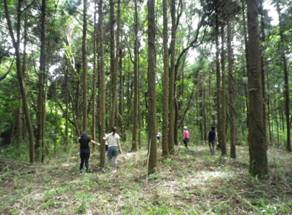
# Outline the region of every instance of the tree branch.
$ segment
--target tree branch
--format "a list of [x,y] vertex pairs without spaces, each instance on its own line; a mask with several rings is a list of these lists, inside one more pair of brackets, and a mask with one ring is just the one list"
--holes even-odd
[[10,72],[12,68],[14,62],[14,58],[13,61],[12,61],[8,70],[4,75],[0,76],[0,81],[4,80],[6,77]]

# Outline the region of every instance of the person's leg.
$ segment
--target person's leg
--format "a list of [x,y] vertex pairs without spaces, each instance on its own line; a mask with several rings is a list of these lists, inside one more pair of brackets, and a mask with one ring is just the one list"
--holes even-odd
[[89,171],[89,161],[90,153],[87,153],[84,160],[85,160],[85,163],[86,171]]
[[212,145],[212,155],[216,154],[215,153],[215,141],[213,141],[211,145]]
[[117,166],[117,156],[113,156],[111,162],[113,168],[116,168]]
[[80,152],[80,160],[81,158],[80,165],[80,171],[82,171],[85,159],[84,158],[84,153],[82,152]]

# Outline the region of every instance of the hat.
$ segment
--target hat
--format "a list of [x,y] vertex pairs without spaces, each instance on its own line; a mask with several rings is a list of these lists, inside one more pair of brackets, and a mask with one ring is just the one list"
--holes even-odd
[[183,126],[185,127],[182,129],[187,130],[188,129],[187,126]]

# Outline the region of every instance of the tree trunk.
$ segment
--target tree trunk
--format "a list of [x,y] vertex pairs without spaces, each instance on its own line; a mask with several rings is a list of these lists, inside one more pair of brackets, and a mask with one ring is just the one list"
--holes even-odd
[[162,155],[167,157],[168,153],[168,147],[169,139],[168,141],[169,133],[169,129],[168,131],[169,125],[168,117],[169,115],[169,66],[168,45],[168,12],[167,14],[168,6],[168,0],[163,0],[163,109],[162,140]]
[[110,123],[110,127],[112,127],[115,125],[116,115],[117,94],[116,84],[117,80],[116,58],[116,53],[115,55],[116,49],[115,37],[115,33],[114,31],[116,22],[115,17],[115,13],[114,0],[110,0],[110,61],[111,81],[111,104]]
[[82,127],[83,132],[85,132],[87,129],[87,121],[88,123],[87,114],[87,38],[87,0],[83,0],[83,26],[82,45],[82,71],[83,69],[82,78],[82,108],[83,112]]
[[229,20],[227,24],[227,37],[228,67],[228,79],[229,99],[229,103],[230,123],[230,157],[235,159],[236,157],[236,152],[237,136],[237,132],[236,117],[237,113],[236,112],[235,101],[234,101],[236,97],[235,92],[238,92],[235,88],[236,85],[234,79],[234,61],[232,45],[233,34],[232,33],[232,25]]
[[100,152],[100,167],[104,169],[105,161],[105,144],[103,138],[105,134],[105,92],[106,94],[105,87],[105,78],[104,65],[104,61],[103,36],[104,36],[103,31],[103,26],[104,28],[103,21],[103,0],[99,0],[98,9],[99,18],[98,21],[98,43],[97,48],[98,46],[98,61],[99,87],[99,103],[98,101],[99,107],[99,117],[98,115],[99,123],[99,132]]
[[261,60],[260,41],[259,37],[258,12],[257,2],[252,0],[247,0],[248,22],[248,65],[248,78],[249,100],[249,108],[248,112],[249,130],[248,136],[250,151],[250,173],[255,176],[263,177],[268,174],[267,148],[265,134],[264,121],[262,89],[261,76]]
[[215,58],[216,64],[216,100],[217,118],[217,123],[218,139],[218,143],[220,147],[222,143],[222,133],[221,128],[222,130],[221,121],[221,110],[220,112],[221,105],[220,107],[221,101],[221,96],[220,89],[221,83],[220,66],[220,62],[219,55],[220,51],[219,44],[219,22],[218,11],[216,11],[215,18],[216,18],[215,35],[216,56]]
[[138,146],[137,142],[138,136],[138,125],[139,121],[138,110],[138,104],[139,106],[138,99],[139,90],[138,87],[138,80],[139,82],[138,75],[138,11],[137,0],[135,0],[135,10],[134,14],[135,22],[134,28],[135,33],[134,52],[134,96],[133,115],[133,121],[132,140],[132,151],[137,151],[137,146]]
[[172,22],[171,29],[171,35],[170,54],[171,56],[170,61],[171,66],[170,67],[170,71],[169,78],[170,76],[169,83],[169,124],[168,147],[169,153],[174,153],[175,132],[175,81],[175,57],[176,51],[175,53],[176,39],[176,16],[175,18],[176,12],[175,6],[176,4],[176,0],[171,0],[170,10],[171,16],[171,24]]
[[35,143],[36,160],[40,160],[43,161],[44,157],[44,148],[45,150],[44,143],[45,145],[44,138],[44,134],[46,105],[46,88],[46,35],[46,12],[47,0],[42,0],[41,15],[40,23],[41,25],[41,29],[40,40],[41,44],[40,49],[40,63],[39,80],[38,87],[39,91],[38,94],[37,123],[36,144]]
[[221,110],[221,123],[220,121],[221,129],[220,128],[221,136],[221,141],[222,141],[220,145],[221,149],[221,155],[224,156],[226,155],[226,115],[225,106],[226,108],[225,101],[225,47],[224,49],[225,41],[225,37],[224,26],[222,26],[221,29],[221,83],[222,83],[220,91],[221,95],[220,112]]
[[148,103],[149,101],[148,108],[148,113],[149,143],[149,153],[148,174],[154,173],[156,168],[157,151],[156,144],[156,127],[155,123],[156,109],[155,104],[156,100],[155,85],[156,61],[155,37],[156,28],[155,27],[155,0],[148,0],[147,7],[148,5]]
[[[92,130],[91,128],[92,134],[92,139],[95,140],[96,140],[96,115],[97,107],[96,96],[97,78],[97,73],[96,58],[97,47],[96,49],[97,42],[97,26],[96,22],[97,8],[97,0],[95,0],[94,5],[94,20],[93,25],[94,29],[93,38],[93,71],[92,90],[92,110],[93,108],[92,115]],[[95,151],[95,146],[93,143],[92,149],[93,147],[93,151]]]
[[280,53],[282,61],[283,70],[284,74],[284,92],[285,108],[286,124],[287,134],[286,147],[287,151],[291,152],[291,130],[290,117],[289,119],[290,114],[290,110],[289,103],[290,105],[289,96],[289,84],[288,67],[287,62],[284,45],[283,21],[282,19],[280,5],[279,1],[277,1],[276,5],[279,18],[279,25],[280,43],[279,47],[280,49]]

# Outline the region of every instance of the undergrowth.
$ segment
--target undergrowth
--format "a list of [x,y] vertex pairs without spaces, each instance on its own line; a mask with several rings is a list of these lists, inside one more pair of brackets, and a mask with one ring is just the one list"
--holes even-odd
[[157,172],[147,178],[146,158],[147,154],[145,150],[134,153],[126,153],[120,156],[119,160],[120,164],[117,172],[108,167],[102,172],[97,169],[98,160],[96,154],[91,157],[91,173],[79,174],[78,167],[79,157],[76,149],[62,155],[43,164],[30,165],[23,162],[7,159],[0,159],[1,168],[0,181],[0,214],[149,214],[244,214],[292,214],[292,155],[280,149],[270,148],[269,153],[269,164],[270,168],[269,178],[265,181],[261,181],[256,178],[250,177],[248,173],[248,148],[241,146],[237,147],[238,160],[220,157],[219,152],[214,156],[210,156],[207,146],[194,146],[188,150],[179,146],[174,154],[166,159],[159,158]]

